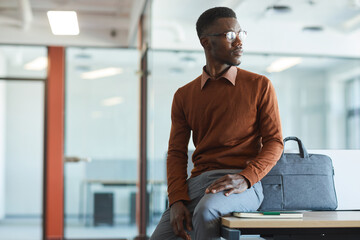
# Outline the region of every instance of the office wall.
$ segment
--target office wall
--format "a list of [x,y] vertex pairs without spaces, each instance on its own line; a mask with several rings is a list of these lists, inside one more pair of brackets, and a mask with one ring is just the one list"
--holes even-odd
[[[331,149],[339,148],[339,147],[344,149],[348,147],[346,143],[348,139],[346,125],[346,117],[347,113],[346,98],[350,96],[346,96],[346,84],[347,82],[360,77],[360,60],[356,60],[358,61],[351,62],[337,66],[327,72],[327,78],[329,83],[329,88],[327,96],[327,105],[329,109],[327,117],[328,127],[328,148]],[[354,99],[352,100],[354,104],[360,106],[360,94]],[[352,129],[353,131],[357,131],[357,129]],[[360,92],[360,88],[358,91]]]
[[317,70],[313,71],[300,71],[285,72],[277,75],[273,79],[271,74],[268,74],[270,79],[272,80],[277,93],[284,137],[289,136],[297,136],[313,148],[327,148],[327,122],[325,117],[328,110],[326,106],[326,97],[328,89],[326,83],[326,72]]

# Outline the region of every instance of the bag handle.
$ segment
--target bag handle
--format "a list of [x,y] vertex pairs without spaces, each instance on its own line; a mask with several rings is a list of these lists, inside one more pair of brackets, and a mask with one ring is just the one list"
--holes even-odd
[[[283,140],[284,144],[285,147],[285,142],[292,140],[297,142],[298,144],[300,155],[301,158],[308,158],[309,156],[307,151],[305,147],[300,139],[294,136],[291,136],[287,137]],[[284,149],[283,152],[284,154]]]

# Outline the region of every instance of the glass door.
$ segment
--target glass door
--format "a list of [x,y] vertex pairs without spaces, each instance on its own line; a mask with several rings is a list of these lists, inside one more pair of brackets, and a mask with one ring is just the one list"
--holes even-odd
[[83,239],[132,238],[138,235],[135,219],[137,186],[137,172],[139,137],[139,79],[138,70],[139,54],[136,49],[72,48],[68,48],[66,52],[65,124],[65,239]]
[[0,240],[42,240],[43,169],[44,155],[44,110],[45,82],[47,66],[47,51],[45,47],[6,46],[2,45],[0,49]]

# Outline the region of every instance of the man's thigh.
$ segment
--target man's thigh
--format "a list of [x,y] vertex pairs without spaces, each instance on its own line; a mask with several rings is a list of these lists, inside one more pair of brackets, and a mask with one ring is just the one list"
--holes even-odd
[[[214,194],[205,194],[205,190],[213,181],[226,174],[232,174],[240,172],[242,170],[216,170],[212,171],[206,172],[194,178],[188,180],[189,197],[192,199],[186,205],[189,211],[193,214],[195,208],[200,209],[200,206],[205,207],[205,206],[210,207],[213,209],[217,209],[221,214],[220,216],[224,215],[233,211],[255,211],[260,205],[263,198],[261,183],[257,183],[251,188],[240,194],[233,194],[227,197],[221,192]],[[169,207],[164,213],[160,221],[151,238],[152,239],[179,239],[175,236],[170,223],[170,211]]]
[[[191,201],[185,203],[185,205],[191,214],[193,213],[194,209],[201,198],[204,194],[205,192],[204,183],[204,179],[202,175],[192,178],[187,181],[189,190],[189,195],[191,199]],[[170,208],[167,208],[162,216],[160,221],[150,239],[153,240],[169,240],[182,239],[177,237],[176,237],[173,231],[172,227],[170,223]],[[190,233],[190,234],[193,240],[193,238],[192,233]]]
[[242,172],[238,169],[223,169],[221,170],[215,170],[206,172],[200,175],[202,177],[193,182],[195,183],[194,185],[192,181],[189,182],[189,195],[191,199],[199,198],[195,202],[196,206],[192,205],[191,213],[193,212],[195,207],[199,208],[198,204],[204,205],[211,208],[218,208],[222,215],[235,211],[256,211],[261,204],[263,200],[263,192],[261,182],[256,183],[250,188],[243,192],[239,194],[232,194],[228,196],[224,196],[224,191],[214,194],[210,193],[208,194],[204,194],[206,188],[212,183],[216,180],[223,176],[227,174],[234,174]]
[[205,194],[197,204],[194,212],[201,211],[209,212],[214,216],[218,215],[218,217],[234,212],[241,212],[256,211],[260,206],[262,202],[263,198],[262,186],[260,182],[255,184],[255,185],[243,192],[238,194],[232,194],[228,196],[224,196],[224,191],[213,194],[211,193]]
[[155,230],[150,238],[150,240],[175,240],[182,239],[175,236],[174,232],[170,223],[170,212],[168,207],[165,212],[163,214],[160,221],[157,226]]

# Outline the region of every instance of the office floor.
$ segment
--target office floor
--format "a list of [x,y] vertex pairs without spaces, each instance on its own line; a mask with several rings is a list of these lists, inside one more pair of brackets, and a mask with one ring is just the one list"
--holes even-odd
[[[122,238],[133,239],[137,234],[137,229],[136,225],[124,224],[112,226],[84,226],[84,224],[75,219],[71,219],[66,221],[65,236],[68,239],[96,239],[117,238],[121,237]],[[0,220],[0,240],[42,240],[42,226],[41,219],[17,218],[11,218],[11,219]],[[241,239],[245,240],[259,240],[264,239],[257,236],[249,236]],[[155,228],[155,224],[148,227],[148,232],[152,232]]]
[[42,234],[41,223],[41,219],[18,218],[9,218],[11,219],[0,220],[0,240],[41,240]]

